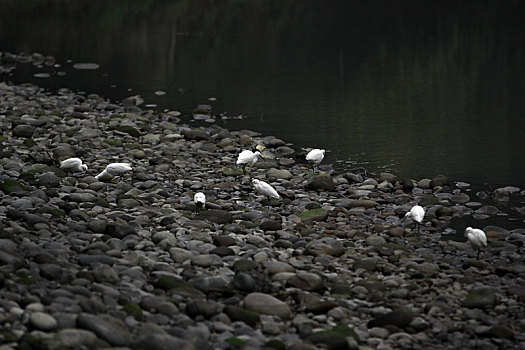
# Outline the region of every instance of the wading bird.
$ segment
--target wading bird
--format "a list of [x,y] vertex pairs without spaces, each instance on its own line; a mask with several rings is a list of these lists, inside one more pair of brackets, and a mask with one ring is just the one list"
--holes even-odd
[[315,171],[314,167],[315,165],[319,165],[324,158],[325,154],[325,150],[323,149],[312,149],[306,156],[306,160],[310,163],[312,167],[312,171]]
[[257,162],[258,158],[258,157],[262,157],[260,152],[259,151],[253,152],[249,150],[244,150],[239,154],[237,159],[236,164],[242,166],[243,173],[245,173],[245,169],[248,164],[252,166]]
[[419,227],[423,220],[425,213],[425,212],[424,208],[418,205],[416,205],[411,208],[409,212],[407,212],[402,220],[402,222],[406,219],[410,217],[411,219],[415,221],[415,226],[417,227],[417,231],[419,234]]
[[278,199],[280,198],[279,194],[277,192],[272,186],[265,182],[257,179],[253,179],[252,182],[256,191],[261,194],[267,197],[269,202],[271,197]]
[[111,163],[107,165],[107,167],[101,173],[94,177],[96,178],[96,179],[104,181],[112,178],[115,176],[121,176],[125,173],[132,170],[131,164],[129,163]]
[[75,172],[82,172],[87,170],[88,169],[87,165],[83,164],[81,159],[79,158],[69,158],[60,162],[60,168],[68,171]]
[[468,239],[470,241],[471,245],[474,249],[477,249],[477,259],[479,260],[480,249],[487,246],[487,240],[486,235],[483,231],[479,229],[475,229],[471,227],[467,227],[465,231],[465,235]]
[[199,212],[200,210],[204,210],[206,201],[206,197],[204,193],[200,192],[197,192],[194,196],[194,201],[196,208],[196,212]]

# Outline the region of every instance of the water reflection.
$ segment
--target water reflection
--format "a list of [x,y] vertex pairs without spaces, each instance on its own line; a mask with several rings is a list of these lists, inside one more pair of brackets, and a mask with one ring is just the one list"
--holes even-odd
[[[443,173],[453,178],[480,183],[525,184],[525,127],[522,118],[524,108],[522,69],[524,33],[517,18],[523,9],[523,1],[466,2],[412,1],[216,1],[45,1],[23,2],[0,1],[0,37],[3,49],[15,52],[40,52],[55,56],[68,75],[37,81],[51,88],[68,86],[118,99],[140,93],[147,102],[188,113],[196,104],[211,103],[216,113],[245,114],[250,118],[241,121],[229,120],[227,126],[233,129],[248,128],[278,136],[299,146],[328,148],[327,160],[366,164],[369,168],[391,170],[402,176],[417,178]],[[101,64],[97,72],[70,70],[72,63],[89,61]],[[34,72],[27,67],[21,69],[14,79],[27,80]],[[162,96],[154,95],[159,90],[167,92]],[[217,101],[209,102],[208,97],[217,97]]]

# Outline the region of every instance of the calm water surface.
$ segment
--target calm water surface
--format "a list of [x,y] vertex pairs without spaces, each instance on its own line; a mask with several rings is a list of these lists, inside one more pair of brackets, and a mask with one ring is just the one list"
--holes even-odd
[[[482,1],[261,1],[97,1],[0,1],[0,50],[53,55],[62,66],[56,70],[20,65],[14,75],[6,78],[18,82],[31,81],[51,89],[65,87],[99,94],[115,100],[138,94],[159,110],[169,109],[188,114],[198,104],[209,103],[216,114],[245,115],[247,119],[226,121],[226,126],[233,130],[246,128],[277,136],[299,147],[321,147],[329,150],[326,161],[349,166],[363,165],[375,171],[388,170],[401,176],[417,179],[443,173],[451,178],[480,184],[525,185],[524,58],[524,0]],[[75,62],[95,62],[101,66],[97,71],[82,71],[71,69]],[[50,71],[51,78],[37,80],[32,74]],[[154,92],[161,90],[167,93],[158,97]],[[56,76],[57,71],[67,72],[65,76]]]

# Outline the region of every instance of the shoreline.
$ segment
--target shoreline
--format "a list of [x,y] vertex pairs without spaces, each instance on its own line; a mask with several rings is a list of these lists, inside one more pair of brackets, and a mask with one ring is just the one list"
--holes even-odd
[[[1,168],[0,321],[0,342],[8,349],[33,343],[48,349],[81,347],[178,348],[268,348],[307,349],[317,345],[332,349],[501,347],[518,348],[525,346],[525,305],[524,228],[511,230],[495,226],[483,227],[483,219],[505,214],[498,207],[482,204],[466,185],[453,184],[444,176],[421,180],[399,179],[389,172],[370,176],[364,168],[317,175],[293,159],[298,152],[277,138],[266,138],[250,131],[231,131],[212,124],[203,129],[181,123],[175,114],[145,111],[135,106],[124,107],[94,94],[79,95],[66,88],[52,94],[30,84],[18,86],[0,83]],[[254,192],[250,179],[234,166],[238,152],[264,143],[267,160],[251,168],[251,176],[271,183],[284,199],[268,203]],[[488,233],[489,245],[478,260],[469,244],[444,240],[453,218],[472,217]],[[94,178],[109,162],[132,162],[133,173],[118,181],[100,182]],[[417,202],[427,213],[419,236],[409,224],[401,225],[401,217]],[[70,157],[80,157],[89,167],[85,174],[67,174],[56,167],[58,161]],[[196,191],[203,191],[208,199],[206,210],[195,215],[192,199]],[[522,197],[522,190],[511,187],[485,195]]]

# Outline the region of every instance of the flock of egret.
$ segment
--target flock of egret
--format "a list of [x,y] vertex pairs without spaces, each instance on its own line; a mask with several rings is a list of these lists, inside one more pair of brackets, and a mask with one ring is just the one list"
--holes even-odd
[[[131,163],[109,163],[101,173],[95,176],[96,180],[107,181],[117,176],[121,176],[127,172],[132,171]],[[466,227],[465,235],[474,249],[477,249],[477,258],[478,260],[481,248],[487,246],[487,239],[485,234],[482,230]],[[246,171],[246,166],[251,166],[255,165],[259,158],[263,158],[259,151],[244,150],[238,155],[236,164],[241,166],[244,174]],[[264,181],[254,178],[252,181],[255,191],[262,195],[266,196],[269,200],[272,198],[280,199],[280,196],[274,187]],[[402,223],[407,219],[412,219],[419,234],[420,226],[423,221],[425,214],[424,208],[416,204],[403,216]],[[88,169],[87,165],[83,163],[80,158],[70,158],[60,162],[60,168],[73,172],[82,172]],[[313,149],[306,154],[306,159],[311,165],[314,172],[316,167],[324,160],[325,149]],[[194,196],[194,203],[197,211],[204,210],[206,202],[206,195],[202,192],[197,192]]]

